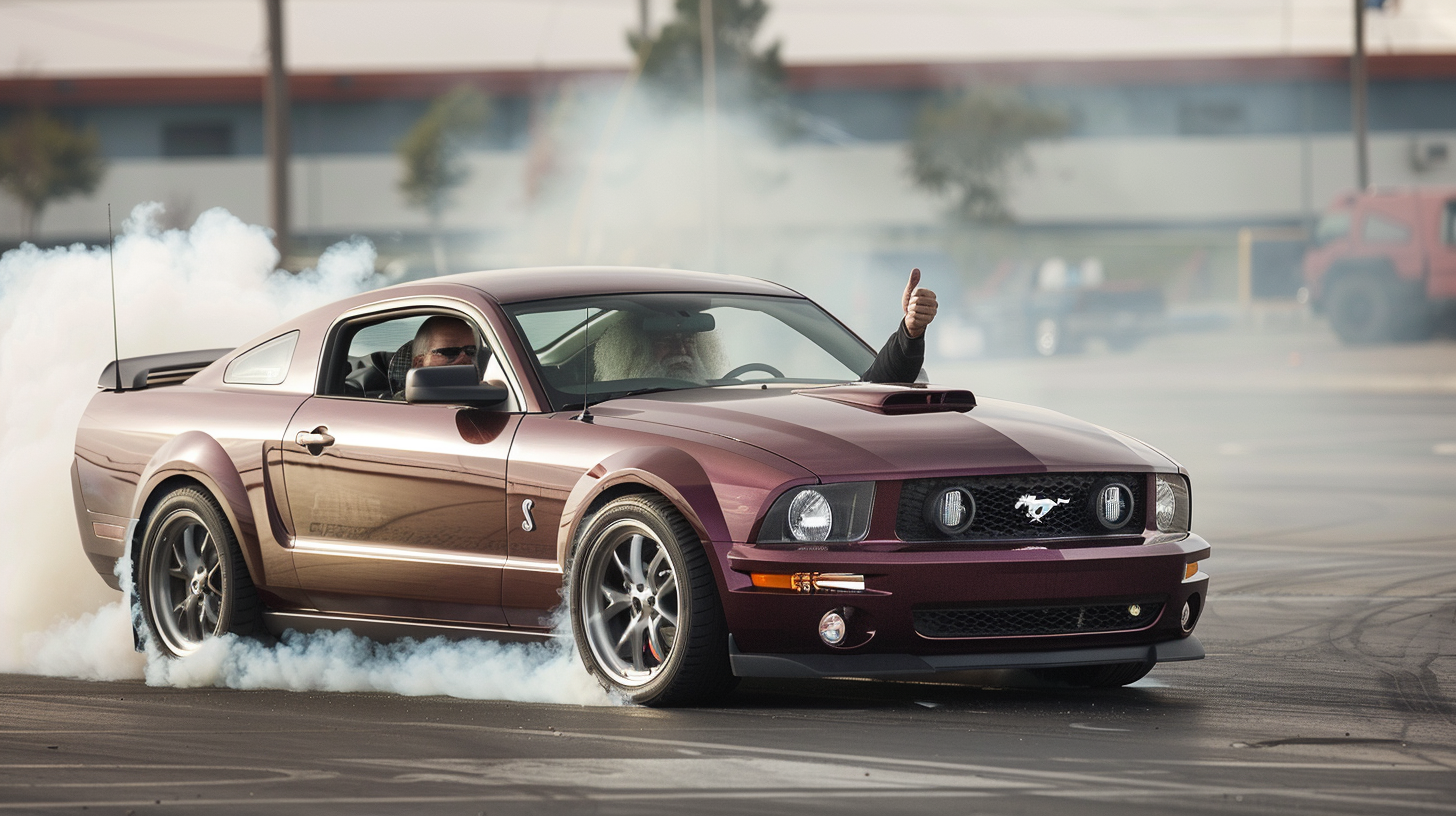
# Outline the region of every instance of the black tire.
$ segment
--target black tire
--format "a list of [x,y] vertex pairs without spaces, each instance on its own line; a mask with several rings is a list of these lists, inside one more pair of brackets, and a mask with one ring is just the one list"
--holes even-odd
[[1352,273],[1339,278],[1332,283],[1326,299],[1326,308],[1332,328],[1341,341],[1348,345],[1367,345],[1391,342],[1414,341],[1429,337],[1434,327],[1429,310],[1417,291],[1410,286],[1391,280],[1386,276],[1369,273]]
[[183,657],[196,651],[207,638],[227,633],[248,636],[262,634],[261,605],[232,528],[216,499],[199,488],[188,487],[175,490],[161,499],[148,517],[137,566],[137,591],[151,639],[165,655]]
[[1155,665],[1155,661],[1047,668],[1030,670],[1032,675],[1045,682],[1056,683],[1079,687],[1098,688],[1120,687],[1133,683],[1147,675]]
[[570,615],[577,649],[586,668],[607,688],[646,706],[703,705],[719,698],[736,686],[727,655],[728,633],[708,555],[690,524],[668,501],[659,496],[633,495],[613,500],[583,523],[568,569]]

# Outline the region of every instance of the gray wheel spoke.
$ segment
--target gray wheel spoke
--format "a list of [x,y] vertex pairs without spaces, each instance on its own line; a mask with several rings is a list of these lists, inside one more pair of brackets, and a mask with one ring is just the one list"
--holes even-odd
[[656,593],[657,591],[656,578],[662,564],[667,561],[666,549],[660,546],[646,570],[647,585]]
[[628,566],[621,561],[620,553],[614,551],[611,555],[613,563],[620,573],[624,587],[628,584],[633,583]]
[[184,529],[182,539],[185,558],[185,566],[189,573],[195,573],[201,565],[196,534],[198,529],[198,525],[189,525]]
[[185,603],[179,619],[179,624],[189,638],[194,641],[199,641],[203,638],[199,622],[197,596],[189,596]]
[[675,628],[678,624],[677,612],[675,608],[670,611],[667,607],[661,604],[659,598],[659,604],[657,608],[657,616]]
[[608,603],[600,613],[603,620],[609,620],[619,614],[624,610],[631,610],[631,597],[624,593],[608,587],[601,587],[602,594]]
[[644,584],[646,581],[643,568],[643,548],[645,540],[644,536],[638,534],[632,536],[630,540],[630,579],[633,584]]
[[661,635],[661,626],[663,618],[660,616],[655,616],[649,623],[646,629],[649,641],[652,647],[654,653],[658,658],[660,662],[665,662],[668,654],[668,647],[664,642]]
[[661,584],[655,591],[659,604],[664,596],[674,596],[674,606],[676,602],[677,585],[675,573],[669,572]]
[[212,595],[206,595],[201,599],[200,610],[200,617],[203,630],[209,634],[215,631],[219,616],[220,598]]
[[178,580],[185,581],[189,580],[190,576],[186,574],[183,568],[179,566],[167,569],[167,575]]
[[631,649],[633,668],[641,672],[646,668],[643,662],[643,631],[645,627],[641,622],[634,622],[630,630],[631,635],[629,647]]

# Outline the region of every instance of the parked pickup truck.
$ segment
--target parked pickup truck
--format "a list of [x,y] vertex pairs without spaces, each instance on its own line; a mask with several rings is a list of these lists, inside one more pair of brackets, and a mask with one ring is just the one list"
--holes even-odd
[[1303,258],[1303,276],[1314,310],[1327,314],[1334,332],[1348,345],[1424,339],[1430,335],[1441,313],[1456,303],[1456,187],[1352,192],[1337,200],[1319,220],[1313,243]]

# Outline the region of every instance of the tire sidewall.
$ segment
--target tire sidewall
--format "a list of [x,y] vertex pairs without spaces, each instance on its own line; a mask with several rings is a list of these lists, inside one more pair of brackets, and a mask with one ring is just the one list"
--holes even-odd
[[213,539],[217,551],[222,590],[216,630],[207,637],[230,631],[234,625],[238,577],[235,572],[233,555],[237,545],[228,521],[214,501],[196,489],[182,488],[169,494],[159,502],[150,515],[142,540],[136,573],[137,595],[151,640],[164,654],[174,657],[184,657],[196,651],[199,645],[173,643],[164,633],[155,609],[152,587],[155,558],[164,557],[162,535],[171,524],[191,519],[201,523]]
[[[671,524],[655,506],[632,497],[625,497],[609,503],[585,522],[568,569],[570,618],[576,647],[586,669],[606,687],[639,703],[649,704],[671,688],[687,654],[688,635],[694,625],[693,605],[694,597],[683,547]],[[592,589],[595,559],[603,557],[608,545],[608,533],[624,522],[640,525],[666,552],[676,578],[679,610],[674,646],[658,674],[643,685],[625,686],[616,681],[601,665],[590,643],[584,594]]]

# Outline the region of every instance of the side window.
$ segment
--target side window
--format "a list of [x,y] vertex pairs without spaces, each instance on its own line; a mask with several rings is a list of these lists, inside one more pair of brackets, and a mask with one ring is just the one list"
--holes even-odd
[[1396,220],[1373,213],[1367,213],[1364,218],[1361,233],[1361,240],[1366,243],[1405,243],[1410,240],[1411,232],[1408,226]]
[[299,334],[296,330],[268,341],[242,354],[229,363],[224,373],[223,382],[232,384],[269,385],[282,384],[286,378]]
[[373,399],[402,400],[406,374],[417,363],[422,366],[475,364],[478,370],[484,370],[491,355],[475,325],[458,315],[444,313],[414,312],[409,314],[363,319],[342,327],[333,362],[333,376],[326,378],[326,395]]

